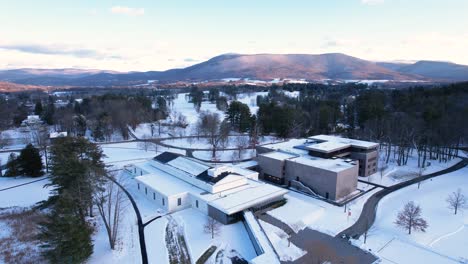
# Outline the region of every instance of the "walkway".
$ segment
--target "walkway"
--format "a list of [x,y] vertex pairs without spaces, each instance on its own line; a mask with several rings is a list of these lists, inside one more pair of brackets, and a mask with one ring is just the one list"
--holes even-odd
[[363,209],[359,218],[355,224],[343,231],[339,233],[336,237],[341,237],[345,235],[347,237],[358,238],[362,235],[371,227],[375,220],[377,208],[379,202],[382,198],[391,193],[419,182],[442,175],[464,168],[467,164],[467,159],[463,158],[462,160],[453,166],[443,170],[420,177],[409,180],[392,186],[382,190],[376,193],[369,198],[364,205]]
[[288,225],[266,213],[258,213],[258,218],[279,228],[291,235],[291,243],[308,252],[304,256],[292,262],[282,262],[285,263],[303,264],[316,263],[325,263],[328,261],[332,263],[344,263],[369,264],[376,261],[377,257],[361,249],[350,244],[348,241],[341,239],[307,228],[295,233]]

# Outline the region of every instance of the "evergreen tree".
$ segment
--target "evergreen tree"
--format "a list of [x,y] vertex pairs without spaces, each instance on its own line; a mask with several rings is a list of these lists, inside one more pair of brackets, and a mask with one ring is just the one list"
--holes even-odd
[[251,115],[249,107],[245,104],[242,103],[238,101],[233,101],[229,106],[226,112],[226,118],[233,128],[239,131],[240,132],[245,132],[249,130],[250,129],[251,119]]
[[53,125],[54,123],[55,106],[53,102],[50,102],[42,113],[42,115],[41,117],[44,122],[49,125]]
[[40,101],[35,104],[34,113],[36,115],[41,116],[41,115],[43,111],[43,107],[41,102]]
[[20,175],[20,171],[18,159],[16,154],[15,153],[11,153],[9,156],[6,166],[5,178],[6,177],[13,177],[18,176]]
[[26,176],[37,177],[43,175],[43,165],[41,156],[39,150],[32,145],[33,144],[29,144],[23,149],[22,149],[18,158],[17,161],[19,168],[19,174]]
[[92,230],[86,219],[87,216],[92,216],[93,196],[96,192],[101,191],[104,180],[105,166],[102,160],[103,154],[101,149],[95,144],[84,138],[65,137],[56,139],[51,147],[51,183],[47,186],[53,186],[52,194],[44,205],[48,205],[51,209],[46,222],[41,224],[41,233],[40,238],[43,242],[44,254],[51,263],[84,263],[94,251],[91,238]]
[[41,246],[44,256],[52,263],[82,263],[86,261],[93,252],[93,246],[91,238],[92,233],[92,229],[86,221],[82,221],[79,216],[74,213],[71,209],[74,202],[64,196],[57,200],[56,204],[48,215],[47,221],[42,223],[40,227],[41,231],[39,239],[44,242]]

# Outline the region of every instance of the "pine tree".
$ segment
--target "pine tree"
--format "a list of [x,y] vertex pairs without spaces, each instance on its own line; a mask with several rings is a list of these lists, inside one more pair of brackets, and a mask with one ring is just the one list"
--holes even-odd
[[82,220],[71,208],[73,207],[73,201],[65,197],[59,198],[49,215],[47,221],[40,224],[41,233],[38,238],[44,242],[40,247],[44,249],[43,254],[51,263],[82,263],[86,261],[93,252],[93,246],[91,238],[92,233],[92,229],[87,222]]
[[6,177],[13,177],[18,176],[20,175],[20,171],[18,159],[16,154],[15,153],[11,153],[9,156],[6,166],[5,178]]
[[94,194],[102,189],[106,167],[102,161],[103,154],[101,148],[84,138],[65,137],[56,139],[51,147],[51,173],[50,178],[53,191],[47,202],[42,206],[49,206],[51,212],[46,222],[41,225],[41,233],[40,238],[43,243],[44,254],[51,263],[84,263],[94,251],[91,237],[93,229],[87,222],[87,216],[92,216],[93,198]]
[[33,144],[29,144],[23,149],[22,149],[18,158],[19,172],[22,175],[26,176],[37,177],[43,175],[43,165],[41,156],[39,150],[32,145]]
[[36,103],[35,106],[34,110],[34,114],[39,116],[41,115],[43,111],[43,107],[41,102],[40,101]]

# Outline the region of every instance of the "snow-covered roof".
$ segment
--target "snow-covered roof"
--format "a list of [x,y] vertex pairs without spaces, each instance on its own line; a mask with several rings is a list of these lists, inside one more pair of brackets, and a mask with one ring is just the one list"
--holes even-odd
[[[230,174],[218,182],[222,185],[228,185],[231,187],[220,192],[214,193],[207,192],[202,186],[209,184],[192,177],[189,179],[198,180],[197,186],[191,182],[186,181],[181,175],[174,175],[180,171],[171,166],[154,161],[133,164],[148,173],[144,175],[135,177],[136,180],[144,184],[158,192],[167,196],[171,196],[184,193],[188,193],[201,199],[219,210],[229,214],[235,213],[278,197],[282,196],[288,192],[287,190],[265,183],[250,179],[245,176]],[[246,170],[241,168],[235,168],[241,170]]]
[[261,156],[277,160],[284,160],[298,157],[300,155],[281,151],[274,151],[263,154],[258,155]]
[[198,175],[207,170],[211,168],[210,167],[206,165],[187,158],[182,156],[168,162],[166,163],[178,169],[188,173],[195,176]]
[[374,142],[365,141],[346,138],[336,136],[326,135],[316,135],[308,138],[310,139],[327,142],[331,142],[350,145],[354,147],[368,149],[374,148],[379,146],[379,144]]
[[340,159],[328,159],[316,158],[308,156],[302,156],[297,158],[289,159],[292,161],[301,164],[307,165],[313,167],[322,169],[335,172],[339,172],[352,168],[357,165],[351,161],[349,162],[344,161],[346,160]]
[[296,146],[298,146],[302,145],[306,143],[307,139],[290,139],[290,140],[282,142],[262,145],[262,147],[264,147],[273,150],[280,150],[284,152],[288,152],[296,154],[303,155],[308,154],[308,151],[301,149],[296,148]]
[[49,136],[52,140],[52,138],[67,137],[68,133],[66,132],[51,132]]
[[345,144],[340,142],[334,141],[327,141],[321,143],[313,144],[305,146],[305,148],[311,150],[319,152],[323,152],[328,153],[333,152],[351,147],[351,145],[349,144]]
[[208,203],[227,214],[232,214],[247,209],[256,205],[261,204],[281,196],[285,195],[288,191],[284,189],[265,183],[252,180],[249,180],[247,185],[230,190],[226,192],[222,192],[220,197],[216,197]]

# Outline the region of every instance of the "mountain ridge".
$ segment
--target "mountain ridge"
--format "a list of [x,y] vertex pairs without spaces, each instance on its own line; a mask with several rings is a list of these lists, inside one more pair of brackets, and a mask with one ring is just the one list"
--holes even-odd
[[455,82],[468,80],[468,66],[446,62],[424,60],[413,63],[389,62],[377,62],[366,60],[340,53],[312,54],[274,54],[270,53],[252,54],[241,54],[229,53],[216,56],[206,61],[183,68],[171,69],[163,71],[131,72],[122,72],[86,69],[26,69],[0,70],[0,80],[28,85],[73,86],[113,86],[143,84],[151,80],[156,80],[162,83],[211,81],[232,78],[262,80],[285,79],[303,79],[311,81],[336,80],[387,80],[401,82],[406,80],[444,82]]

